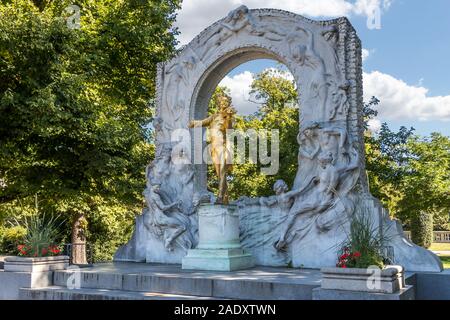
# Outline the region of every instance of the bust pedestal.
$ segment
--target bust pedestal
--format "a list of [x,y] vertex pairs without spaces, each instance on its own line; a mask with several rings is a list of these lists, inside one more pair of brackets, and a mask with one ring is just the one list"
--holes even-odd
[[239,217],[236,205],[201,204],[198,211],[199,223],[199,242],[197,248],[189,250],[186,257],[182,258],[182,269],[208,270],[217,271],[232,271],[250,268],[254,266],[254,262],[251,255],[243,250],[240,244],[239,235]]

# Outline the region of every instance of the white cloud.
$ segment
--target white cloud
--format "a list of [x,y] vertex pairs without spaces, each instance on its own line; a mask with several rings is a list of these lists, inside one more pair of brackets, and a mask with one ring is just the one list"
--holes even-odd
[[367,102],[372,96],[376,96],[381,102],[377,109],[379,112],[379,118],[383,120],[408,120],[431,121],[435,120],[446,121],[450,121],[450,95],[444,96],[428,96],[429,90],[422,86],[415,86],[409,85],[403,81],[392,76],[378,71],[374,71],[370,73],[364,73],[364,97]]
[[[377,108],[379,113],[377,119],[373,119],[369,124],[371,130],[376,131],[380,129],[381,121],[398,120],[435,121],[450,121],[450,95],[444,96],[428,96],[429,91],[426,87],[408,85],[407,83],[392,76],[378,71],[368,73],[364,73],[364,100],[369,101],[372,96],[376,96],[381,102]],[[251,72],[247,71],[231,77],[227,76],[221,81],[220,85],[227,86],[230,90],[234,105],[240,114],[249,114],[255,112],[258,105],[248,100],[254,100],[249,94],[253,76]],[[294,79],[290,73],[284,73],[285,77],[290,80]]]
[[362,61],[364,62],[369,58],[370,54],[370,50],[363,48],[362,51]]
[[378,6],[386,11],[389,7],[392,0],[358,0],[354,1],[346,0],[286,0],[282,1],[276,0],[187,0],[183,2],[181,10],[179,11],[176,24],[179,28],[181,33],[179,37],[181,44],[186,44],[205,28],[216,21],[226,16],[228,12],[236,8],[240,5],[244,4],[251,8],[273,8],[287,10],[295,13],[312,17],[332,17],[356,15],[363,16],[372,16],[373,8]]
[[381,129],[382,123],[379,119],[370,119],[368,122],[369,130],[375,133],[379,131]]
[[249,101],[250,97],[249,93],[251,89],[250,86],[253,80],[253,74],[248,71],[244,72],[231,77],[227,76],[221,81],[219,85],[229,88],[233,103],[233,105],[237,110],[239,114],[247,115],[252,113],[257,110],[258,104]]
[[[239,114],[244,115],[248,115],[254,113],[258,107],[263,101],[259,101],[254,97],[250,95],[251,87],[253,80],[253,74],[249,70],[231,77],[227,75],[219,84],[220,86],[224,86],[230,89],[230,94],[232,98],[232,102]],[[289,72],[281,71],[275,68],[268,68],[264,70],[267,70],[274,74],[275,74],[288,80],[293,81],[294,79],[293,75]]]

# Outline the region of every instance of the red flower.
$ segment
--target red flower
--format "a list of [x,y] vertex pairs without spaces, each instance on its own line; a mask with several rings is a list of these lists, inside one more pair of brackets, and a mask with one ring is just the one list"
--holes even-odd
[[22,244],[23,245],[19,245],[17,246],[19,253],[19,254],[24,255],[28,254],[27,253],[27,246]]
[[353,257],[357,258],[361,257],[361,253],[357,251],[358,252],[354,252],[353,255]]
[[343,260],[347,259],[349,256],[349,254],[347,253],[343,253],[345,254],[341,255],[340,259]]
[[47,255],[48,251],[48,249],[46,248],[42,248],[42,252],[41,250],[42,255]]
[[342,268],[346,268],[348,267],[344,264],[343,266],[342,264]]
[[56,246],[54,245],[51,246],[49,246],[49,249],[52,254],[57,255],[62,251]]

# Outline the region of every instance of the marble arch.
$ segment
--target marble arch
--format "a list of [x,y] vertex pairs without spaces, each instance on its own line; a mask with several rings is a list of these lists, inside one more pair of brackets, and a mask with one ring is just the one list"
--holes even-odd
[[[393,248],[395,261],[412,271],[439,271],[442,267],[438,258],[428,251],[414,245],[404,238],[400,223],[390,220],[388,212],[370,195],[365,170],[362,109],[363,103],[361,43],[353,27],[345,17],[324,21],[314,21],[293,13],[274,9],[249,9],[242,5],[203,31],[169,61],[159,64],[157,80],[157,109],[154,125],[156,132],[156,157],[147,169],[147,187],[144,192],[148,206],[136,220],[136,228],[132,239],[115,254],[116,261],[135,261],[180,263],[189,248],[194,247],[198,238],[196,209],[199,199],[209,196],[206,189],[206,172],[203,165],[190,165],[191,146],[188,141],[180,149],[174,150],[173,133],[176,129],[187,128],[189,120],[202,118],[206,115],[208,103],[213,91],[222,78],[233,68],[247,61],[262,58],[275,59],[286,65],[294,76],[299,92],[300,117],[299,148],[300,163],[293,190],[309,190],[298,194],[283,192],[273,198],[269,207],[267,199],[240,199],[241,243],[251,252],[259,265],[306,267],[316,268],[336,265],[336,245],[345,238],[349,219],[356,211],[368,212],[382,233],[391,235],[386,246]],[[323,166],[334,172],[336,179],[331,182],[323,178]],[[316,187],[308,188],[307,183],[313,180],[319,182]],[[332,184],[334,192],[330,192],[326,183]]]

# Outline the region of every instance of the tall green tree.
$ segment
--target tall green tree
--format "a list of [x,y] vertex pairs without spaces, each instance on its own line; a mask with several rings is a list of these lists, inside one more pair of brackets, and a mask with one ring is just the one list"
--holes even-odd
[[[376,197],[382,200],[385,206],[389,208],[391,215],[400,219],[412,232],[413,241],[417,244],[427,247],[431,244],[433,227],[446,229],[449,225],[450,202],[449,198],[450,192],[450,168],[449,164],[450,150],[449,144],[450,138],[438,133],[432,133],[430,137],[421,137],[414,134],[414,129],[401,127],[398,132],[392,131],[385,122],[376,134],[366,130],[366,164],[371,192]],[[375,97],[365,106],[366,121],[377,114],[375,108],[379,102]]]
[[[5,210],[13,203],[39,194],[41,209],[69,216],[72,242],[83,243],[87,239],[97,245],[98,252],[108,257],[117,244],[109,239],[124,239],[141,201],[141,191],[144,186],[144,166],[151,158],[153,147],[149,143],[145,125],[152,119],[150,104],[155,95],[156,64],[167,59],[175,50],[177,31],[172,27],[180,0],[78,1],[41,1],[13,0],[1,2],[0,11],[0,167],[0,209]],[[74,3],[80,8],[80,27],[75,29],[68,19],[73,14],[65,9]]]
[[[430,137],[421,137],[415,136],[408,141],[408,147],[411,153],[407,165],[408,174],[404,176],[403,187],[404,196],[399,200],[399,211],[398,216],[410,223],[413,241],[421,245],[430,246],[430,229],[433,230],[433,221],[435,216],[437,221],[440,218],[448,219],[450,211],[450,138],[438,133],[432,133]],[[425,228],[414,228],[415,225],[419,226],[423,225]],[[431,228],[427,226],[431,224]]]

